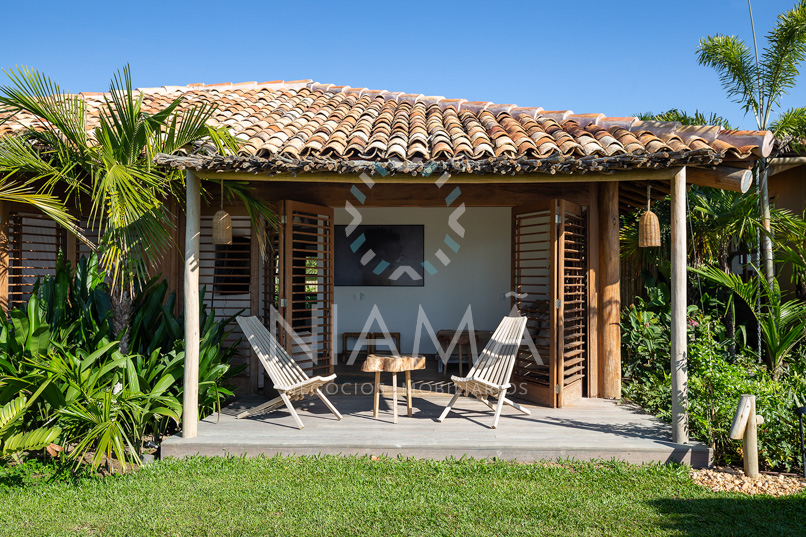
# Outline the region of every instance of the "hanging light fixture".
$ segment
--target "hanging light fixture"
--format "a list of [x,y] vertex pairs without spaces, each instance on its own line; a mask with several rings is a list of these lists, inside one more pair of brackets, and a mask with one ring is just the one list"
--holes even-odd
[[232,244],[232,231],[231,216],[223,209],[223,179],[221,182],[221,209],[214,214],[212,225],[212,243],[215,245],[228,245]]
[[651,211],[651,185],[647,184],[647,211],[641,217],[639,223],[639,247],[658,247],[661,245],[659,220],[656,214]]

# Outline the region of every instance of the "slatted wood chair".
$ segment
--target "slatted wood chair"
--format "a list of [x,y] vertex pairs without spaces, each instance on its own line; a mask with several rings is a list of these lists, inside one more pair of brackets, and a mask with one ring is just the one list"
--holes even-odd
[[254,316],[250,317],[240,316],[237,320],[244,334],[255,351],[261,363],[271,379],[275,388],[279,393],[279,397],[259,406],[239,414],[236,418],[242,418],[273,406],[277,406],[282,402],[287,406],[298,427],[302,430],[304,426],[292,404],[292,400],[301,400],[304,396],[316,394],[340,421],[343,417],[320,390],[321,386],[335,379],[336,375],[309,377],[296,362],[279,343],[272,333],[266,328],[258,318]]
[[[501,411],[504,403],[530,416],[530,411],[507,398],[506,393],[511,386],[509,382],[510,378],[526,325],[527,318],[518,316],[504,318],[466,377],[451,376],[451,378],[457,388],[456,393],[437,421],[442,422],[452,409],[459,396],[464,392],[474,396],[492,409],[495,413],[492,428],[497,428]],[[490,396],[498,399],[495,406],[489,401]]]

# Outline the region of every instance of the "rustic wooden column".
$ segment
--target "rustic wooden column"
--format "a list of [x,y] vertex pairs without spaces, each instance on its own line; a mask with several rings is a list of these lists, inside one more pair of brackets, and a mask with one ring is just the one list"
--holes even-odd
[[[251,273],[250,294],[250,315],[263,317],[260,307],[260,284],[262,272],[261,258],[259,244],[257,234],[264,231],[261,229],[257,229],[253,226],[251,229],[250,252],[250,269]],[[254,350],[250,344],[249,373],[249,393],[257,393],[259,385],[259,377],[262,371],[258,357]]]
[[0,202],[0,307],[3,313],[8,313],[9,299],[9,227],[8,223],[9,215],[9,211],[8,202]]
[[587,269],[588,327],[587,367],[588,397],[595,398],[600,396],[599,367],[599,296],[598,275],[600,263],[599,248],[599,184],[590,182],[589,191],[587,237],[587,251],[588,265]]
[[617,399],[621,397],[621,379],[620,280],[619,207],[618,182],[612,181],[602,183],[599,189],[599,257],[600,261],[599,280],[600,287],[599,298],[599,396],[605,398]]
[[671,181],[671,365],[673,442],[678,443],[687,443],[689,439],[688,430],[687,361],[686,322],[687,299],[686,218],[686,168],[682,168]]
[[199,349],[200,345],[199,294],[200,198],[200,180],[189,170],[186,175],[186,209],[185,242],[184,285],[185,332],[185,354],[182,434],[183,438],[193,438],[197,436],[198,410]]
[[182,274],[183,270],[180,256],[184,250],[182,238],[182,222],[180,217],[181,209],[179,202],[171,195],[166,202],[167,208],[173,228],[169,230],[170,239],[171,243],[166,252],[163,261],[163,275],[168,284],[168,292],[176,291],[179,304],[183,299],[183,295],[180,288],[183,284]]

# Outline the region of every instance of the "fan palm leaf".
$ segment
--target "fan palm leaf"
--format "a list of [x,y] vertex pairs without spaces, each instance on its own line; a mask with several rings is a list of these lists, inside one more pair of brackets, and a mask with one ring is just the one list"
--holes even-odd
[[[97,126],[88,130],[86,104],[83,97],[67,93],[39,71],[23,68],[5,71],[10,83],[0,88],[0,121],[11,121],[20,114],[33,115],[36,119],[33,125],[22,128],[17,135],[0,138],[0,173],[25,179],[18,184],[8,185],[8,193],[18,201],[24,193],[36,206],[73,232],[78,232],[71,219],[52,195],[55,184],[64,184],[68,197],[79,207],[82,193],[90,194],[89,225],[99,232],[104,249],[100,259],[111,278],[113,288],[130,294],[139,283],[145,281],[170,245],[171,219],[164,202],[172,196],[181,203],[184,198],[184,174],[176,170],[156,169],[152,162],[156,154],[195,150],[205,145],[219,154],[236,154],[240,142],[226,130],[208,125],[216,109],[215,103],[189,103],[180,97],[153,113],[144,111],[142,93],[134,91],[129,66],[114,75],[100,111]],[[243,201],[253,222],[261,249],[266,248],[261,227],[275,222],[274,213],[268,206],[252,197],[247,186],[237,185],[227,190]],[[34,183],[43,186],[35,192],[28,192]]]

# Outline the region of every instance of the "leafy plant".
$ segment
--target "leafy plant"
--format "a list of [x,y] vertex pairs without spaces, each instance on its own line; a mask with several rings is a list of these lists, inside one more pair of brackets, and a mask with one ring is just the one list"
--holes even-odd
[[[169,374],[182,378],[184,371],[184,313],[176,314],[177,304],[175,291],[168,294],[167,282],[154,279],[148,283],[135,301],[130,342],[138,354],[137,370],[149,371],[148,375]],[[215,317],[215,309],[208,311],[204,303],[205,288],[201,289],[199,380],[199,415],[205,416],[213,412],[219,412],[222,400],[235,394],[226,386],[227,381],[245,369],[245,365],[234,367],[229,363],[237,351],[237,343],[227,346],[225,342],[232,331],[230,327],[239,313],[219,321]],[[172,394],[179,398],[182,392],[182,384],[177,382]],[[156,353],[162,353],[160,359]]]
[[[216,103],[188,103],[181,96],[156,111],[149,111],[143,104],[144,94],[134,91],[130,70],[127,66],[113,76],[98,115],[98,126],[91,130],[86,129],[87,105],[84,99],[65,91],[43,73],[23,67],[6,71],[8,84],[0,88],[0,110],[12,120],[17,114],[31,115],[39,121],[22,124],[19,135],[0,138],[0,175],[15,173],[53,189],[56,184],[62,185],[68,202],[80,208],[82,196],[90,196],[89,225],[100,237],[100,263],[110,278],[113,302],[113,324],[123,352],[128,352],[128,335],[125,330],[130,325],[134,296],[153,273],[171,245],[169,230],[173,225],[165,202],[173,198],[181,208],[184,204],[184,172],[171,168],[158,169],[153,162],[155,155],[213,144],[219,154],[230,155],[237,153],[240,142],[226,128],[207,125],[216,110]],[[276,223],[276,214],[266,203],[252,196],[248,185],[227,183],[222,186],[230,196],[243,202],[252,221],[261,250],[265,250],[264,223]],[[55,206],[47,213],[64,225],[68,224]],[[0,200],[3,195],[3,184],[0,180]]]
[[[731,340],[720,318],[725,305],[705,292],[687,311],[688,353],[689,424],[692,437],[713,447],[716,461],[721,464],[741,463],[741,443],[730,439],[728,433],[739,396],[744,393],[756,394],[758,412],[767,420],[759,427],[760,461],[767,468],[791,471],[799,466],[799,442],[794,408],[806,403],[806,346],[795,347],[791,354],[788,367],[782,368],[779,378],[773,378],[765,365],[756,362],[755,357],[746,347],[740,346],[735,356],[730,351]],[[671,395],[670,360],[668,342],[670,328],[669,319],[670,310],[668,290],[664,284],[648,286],[648,300],[639,299],[622,313],[622,348],[625,396],[666,421],[671,421]],[[640,322],[648,322],[651,326],[647,327]]]
[[[791,353],[794,348],[806,338],[806,304],[799,300],[783,301],[782,294],[776,278],[773,282],[773,289],[769,288],[765,285],[760,285],[756,277],[751,277],[745,282],[737,274],[729,274],[713,267],[704,267],[700,269],[690,269],[694,272],[729,289],[749,306],[761,329],[768,369],[774,380],[780,376],[784,361]],[[767,306],[758,312],[755,307],[759,298],[759,292],[764,299]]]
[[94,453],[91,466],[95,471],[105,460],[109,466],[113,457],[120,461],[125,469],[127,461],[139,463],[142,440],[147,424],[157,416],[172,418],[178,422],[181,414],[181,404],[173,398],[154,392],[145,394],[125,388],[119,383],[112,387],[107,386],[100,390],[84,395],[59,412],[59,421],[64,425],[66,437],[77,443],[70,453],[71,459],[81,464],[89,453]]
[[48,446],[58,438],[61,433],[60,427],[43,427],[35,428],[25,427],[25,415],[36,398],[41,393],[42,387],[29,400],[25,394],[19,396],[0,407],[0,458],[4,458],[10,455],[15,455],[22,451],[37,450]]
[[[61,428],[65,444],[71,446],[68,458],[77,465],[86,460],[93,469],[115,457],[124,465],[138,462],[143,437],[149,433],[159,437],[172,423],[179,424],[182,412],[181,402],[184,361],[184,314],[176,314],[176,293],[167,294],[167,282],[154,279],[135,299],[136,311],[130,331],[133,352],[123,353],[113,335],[110,293],[94,256],[80,261],[75,272],[60,256],[56,273],[38,281],[27,305],[10,310],[7,322],[0,319],[0,404],[7,404],[21,393],[35,393],[41,397],[28,403],[30,409],[23,419],[26,430],[55,424]],[[222,399],[233,394],[226,386],[227,380],[240,371],[229,364],[238,344],[225,345],[232,319],[217,322],[214,311],[207,311],[202,302],[199,413],[205,415],[220,409]]]
[[[766,130],[772,127],[774,134],[792,140],[806,137],[806,121],[802,121],[806,111],[803,107],[786,110],[773,121],[772,113],[778,107],[783,96],[796,86],[800,65],[806,58],[806,0],[798,0],[790,11],[778,15],[775,27],[767,34],[767,44],[760,57],[753,30],[755,55],[739,37],[717,34],[701,39],[697,51],[699,64],[713,68],[718,74],[721,84],[727,95],[741,105],[745,113],[752,113],[759,130]],[[761,197],[761,216],[765,228],[769,230],[770,210],[767,177],[768,159],[759,160],[759,193]],[[770,289],[775,275],[772,239],[766,232],[762,237],[764,270]]]

